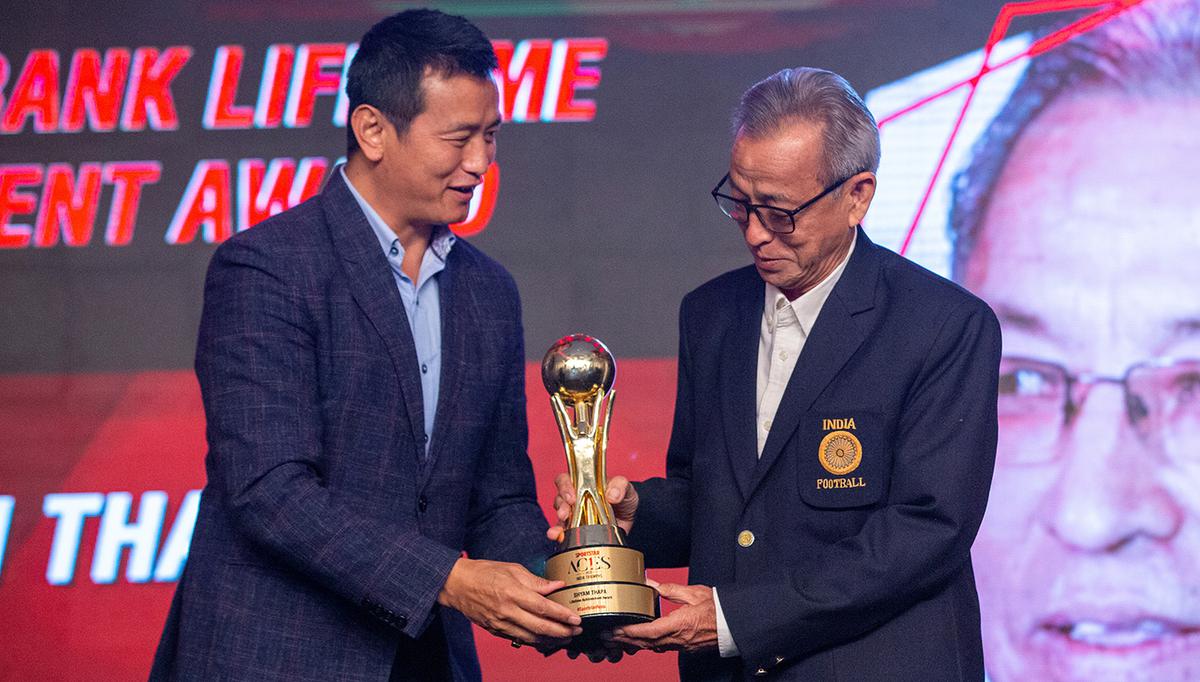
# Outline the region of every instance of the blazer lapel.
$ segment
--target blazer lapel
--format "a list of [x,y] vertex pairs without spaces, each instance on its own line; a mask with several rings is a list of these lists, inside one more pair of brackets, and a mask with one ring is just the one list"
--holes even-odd
[[423,403],[417,355],[402,301],[389,266],[375,234],[357,202],[336,170],[321,196],[322,206],[332,235],[334,247],[342,259],[351,294],[383,340],[394,365],[403,397],[418,464],[424,459],[424,445],[419,437],[424,431]]
[[756,464],[757,442],[755,427],[757,404],[756,396],[757,358],[764,292],[763,282],[756,276],[747,277],[744,284],[740,284],[735,295],[735,320],[733,326],[727,330],[722,345],[722,357],[718,359],[720,369],[721,405],[727,449],[736,481],[744,499],[748,498]]
[[797,427],[802,414],[810,409],[816,400],[865,340],[865,334],[854,318],[857,314],[873,307],[878,273],[877,248],[859,227],[855,249],[841,277],[826,301],[812,328],[783,395],[762,453],[751,478],[749,493],[753,491],[763,480]]
[[455,414],[454,407],[461,399],[459,395],[467,351],[468,336],[464,330],[472,328],[471,322],[477,315],[472,285],[466,279],[469,273],[461,259],[462,248],[452,248],[448,255],[445,269],[438,275],[440,312],[442,333],[439,385],[439,394],[427,467],[423,470],[422,485],[429,477],[440,454],[445,447]]

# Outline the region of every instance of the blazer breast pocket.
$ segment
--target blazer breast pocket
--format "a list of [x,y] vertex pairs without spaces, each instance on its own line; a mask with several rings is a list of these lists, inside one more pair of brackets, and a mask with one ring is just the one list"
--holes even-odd
[[806,504],[817,508],[836,509],[868,506],[881,501],[887,488],[891,456],[887,434],[889,430],[886,415],[878,412],[867,412],[850,410],[815,410],[805,415],[793,441],[796,450],[800,497]]

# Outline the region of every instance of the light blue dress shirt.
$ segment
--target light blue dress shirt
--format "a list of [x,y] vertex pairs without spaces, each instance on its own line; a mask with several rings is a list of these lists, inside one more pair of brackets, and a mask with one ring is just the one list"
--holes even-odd
[[438,276],[445,268],[448,255],[457,238],[445,225],[436,228],[420,265],[418,279],[415,283],[402,271],[404,249],[396,235],[357,190],[345,175],[344,166],[339,166],[340,175],[363,211],[377,237],[390,266],[397,287],[404,305],[420,367],[425,434],[430,437],[425,442],[425,451],[428,456],[436,413],[440,382],[441,340],[441,318]]

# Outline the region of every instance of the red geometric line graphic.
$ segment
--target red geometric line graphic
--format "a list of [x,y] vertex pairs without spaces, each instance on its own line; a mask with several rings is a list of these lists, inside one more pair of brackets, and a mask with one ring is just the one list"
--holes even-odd
[[[984,56],[978,72],[968,78],[950,85],[932,94],[923,97],[880,120],[878,125],[881,129],[891,122],[946,96],[964,86],[969,88],[968,92],[930,178],[899,250],[902,256],[908,249],[964,120],[981,79],[986,75],[1024,58],[1038,55],[1100,25],[1135,5],[1139,4],[1144,0],[1027,0],[1008,3],[1002,7],[994,23],[984,48]],[[1089,8],[1102,8],[1035,41],[1023,52],[992,65],[991,59],[993,48],[1005,38],[1013,20],[1017,17]]]

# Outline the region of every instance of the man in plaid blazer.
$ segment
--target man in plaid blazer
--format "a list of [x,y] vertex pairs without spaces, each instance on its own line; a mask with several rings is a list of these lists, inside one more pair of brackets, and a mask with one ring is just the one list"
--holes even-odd
[[544,597],[562,584],[543,580],[524,569],[549,553],[526,446],[522,331],[516,286],[506,270],[445,228],[467,216],[471,193],[494,158],[498,94],[489,76],[496,63],[489,40],[465,19],[418,9],[384,19],[364,36],[349,74],[350,115],[348,164],[334,171],[320,195],[229,240],[216,252],[207,278],[196,365],[207,417],[208,475],[188,563],[175,595],[152,671],[151,679],[358,680],[480,679],[469,620],[515,642],[554,644],[578,632],[578,616]]

